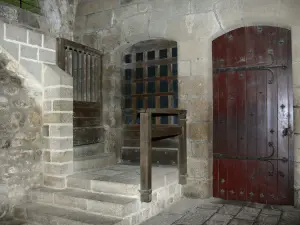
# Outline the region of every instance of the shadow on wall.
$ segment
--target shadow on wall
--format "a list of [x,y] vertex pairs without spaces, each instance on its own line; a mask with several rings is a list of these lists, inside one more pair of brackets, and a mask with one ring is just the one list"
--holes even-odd
[[4,53],[0,53],[0,220],[7,212],[11,212],[14,206],[26,201],[26,191],[33,186],[36,186],[42,183],[41,152],[42,137],[41,132],[41,109],[34,96],[31,97],[30,91],[24,87],[24,80],[15,73],[7,68],[9,61]]

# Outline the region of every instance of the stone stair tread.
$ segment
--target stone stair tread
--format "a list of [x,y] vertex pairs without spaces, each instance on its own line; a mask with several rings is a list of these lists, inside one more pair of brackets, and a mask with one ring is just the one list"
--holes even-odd
[[[55,206],[46,205],[35,203],[29,203],[25,204],[24,204],[17,207],[19,209],[26,209],[27,215],[29,214],[33,214],[41,216],[42,215],[53,216],[59,218],[66,219],[70,221],[74,221],[79,222],[84,224],[93,225],[112,225],[116,224],[121,221],[121,219],[105,216],[92,214],[90,213],[77,210],[73,209],[67,209]],[[30,217],[26,219],[30,221],[35,219]]]
[[99,160],[104,158],[114,156],[114,153],[101,153],[99,154],[90,156],[86,156],[82,157],[74,158],[74,161],[78,161],[91,160],[95,160],[99,159]]
[[89,192],[80,190],[69,189],[59,190],[55,190],[50,188],[44,187],[40,187],[42,188],[33,189],[33,191],[47,192],[76,198],[91,200],[96,201],[107,202],[120,205],[125,205],[132,202],[137,201],[137,199],[135,198],[124,196],[119,196],[110,194],[98,193]]

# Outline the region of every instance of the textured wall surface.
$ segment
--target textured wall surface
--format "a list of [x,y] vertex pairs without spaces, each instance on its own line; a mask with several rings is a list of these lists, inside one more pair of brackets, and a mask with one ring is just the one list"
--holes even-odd
[[[138,42],[158,38],[177,41],[178,47],[179,105],[188,110],[188,177],[189,184],[185,186],[184,191],[186,195],[205,198],[212,195],[212,62],[211,43],[213,39],[233,29],[244,26],[259,25],[272,25],[292,29],[293,41],[293,68],[295,105],[299,106],[299,79],[297,75],[300,71],[300,21],[298,17],[300,9],[300,2],[293,0],[167,0],[105,0],[101,1],[91,0],[80,2],[77,8],[74,37],[77,41],[102,50],[105,54],[104,67],[104,81],[103,97],[106,101],[103,108],[107,110],[104,114],[104,122],[106,133],[107,151],[118,151],[122,142],[122,123],[120,118],[122,114],[121,104],[122,94],[120,90],[121,77],[120,73],[122,52],[129,47]],[[296,131],[295,138],[295,204],[300,206],[300,137],[298,133],[300,126],[299,109],[295,107],[295,127]]]
[[26,192],[29,188],[42,184],[41,146],[42,142],[41,129],[42,122],[40,102],[37,101],[35,95],[41,95],[41,92],[29,90],[24,84],[23,79],[17,75],[19,74],[6,67],[8,60],[2,52],[0,58],[1,62],[0,71],[0,140],[0,185],[7,186],[10,208],[26,199]]

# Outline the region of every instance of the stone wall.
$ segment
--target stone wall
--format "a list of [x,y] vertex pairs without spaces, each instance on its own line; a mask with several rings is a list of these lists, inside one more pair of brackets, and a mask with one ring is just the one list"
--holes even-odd
[[60,36],[72,40],[73,36],[73,30],[75,14],[78,0],[71,0],[73,1],[63,0],[58,1],[52,0],[40,0],[40,15],[3,2],[0,2],[0,19],[6,22],[6,23],[13,24],[33,30],[41,32],[54,37]]
[[[2,205],[4,201],[9,204],[10,211],[14,206],[26,201],[28,190],[33,187],[44,185],[58,188],[65,184],[64,178],[73,171],[72,132],[73,128],[72,123],[72,105],[73,87],[72,78],[61,70],[55,65],[56,59],[56,39],[38,32],[9,24],[0,21],[0,147],[0,217],[7,204]],[[64,140],[65,136],[72,137]]]
[[[183,190],[186,195],[204,198],[212,196],[212,62],[211,44],[213,39],[235,28],[254,25],[265,25],[278,26],[291,29],[293,38],[293,67],[295,106],[299,105],[299,79],[297,75],[300,71],[299,61],[300,57],[299,47],[300,43],[300,21],[298,17],[300,9],[300,2],[293,0],[167,0],[105,0],[101,1],[92,0],[79,2],[75,22],[74,39],[82,43],[101,50],[105,53],[104,62],[104,84],[103,97],[106,101],[103,106],[109,111],[104,118],[107,136],[111,138],[106,147],[111,151],[119,151],[122,138],[122,124],[112,124],[109,115],[116,117],[121,116],[120,89],[121,77],[120,73],[121,57],[124,50],[138,42],[158,38],[177,41],[178,45],[178,63],[180,107],[188,109],[188,183]],[[299,206],[300,192],[300,139],[299,132],[300,122],[298,108],[295,109],[295,205]]]

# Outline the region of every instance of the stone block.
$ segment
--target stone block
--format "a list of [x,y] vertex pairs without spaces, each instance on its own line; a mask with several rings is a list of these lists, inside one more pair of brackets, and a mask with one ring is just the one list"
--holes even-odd
[[54,137],[72,137],[73,133],[73,126],[67,125],[50,125],[49,128],[49,136]]
[[300,189],[300,162],[294,162],[294,187],[296,190]]
[[178,75],[179,77],[190,76],[191,74],[191,62],[189,61],[179,61],[178,64]]
[[294,159],[296,162],[300,162],[300,135],[298,134],[294,134]]
[[[171,215],[167,213],[162,213],[158,215],[152,218],[151,218],[142,224],[145,225],[152,225],[157,224],[165,225],[174,224],[175,221],[179,220],[182,216],[183,215],[173,214]],[[137,222],[136,224],[138,224]]]
[[293,27],[292,28],[292,34],[291,32],[292,38],[292,61],[295,62],[300,62],[300,26],[295,26]]
[[53,51],[51,51],[43,49],[39,49],[39,61],[50,63],[51,63],[55,64],[56,62],[56,53]]
[[86,199],[79,198],[75,198],[71,196],[60,194],[56,194],[54,197],[54,203],[61,206],[69,207],[77,209],[86,210],[87,208],[87,204],[88,200]]
[[44,101],[43,104],[43,110],[46,111],[52,111],[52,101]]
[[26,58],[32,59],[36,60],[37,59],[37,55],[38,49],[34,47],[31,47],[27,45],[21,45],[21,57]]
[[210,180],[201,180],[197,181],[192,179],[188,179],[188,184],[183,187],[183,195],[189,198],[198,198],[202,199],[211,197],[212,195],[212,181]]
[[218,2],[218,0],[201,0],[203,1],[195,0],[191,0],[191,13],[205,13],[213,10],[213,7],[216,2]]
[[60,85],[73,86],[73,78],[62,70],[56,65],[46,64],[44,64],[43,72],[44,80],[44,87],[47,87],[56,85]]
[[209,85],[209,82],[207,77],[203,76],[188,76],[184,77],[179,77],[178,80],[178,84],[180,103],[181,101],[185,101],[188,99],[197,98],[202,97],[200,98],[205,98],[208,94],[207,86]]
[[300,133],[300,108],[294,108],[294,118],[295,122],[294,131],[296,133]]
[[234,216],[238,214],[242,207],[237,205],[231,205],[227,204],[225,205],[221,208],[220,209],[218,212],[220,214],[230,215]]
[[23,59],[20,59],[20,62],[21,66],[22,66],[30,73],[35,77],[37,81],[41,83],[42,81],[42,64],[38,62],[31,61]]
[[28,30],[28,43],[32,45],[42,46],[42,34],[34,31]]
[[46,36],[48,35],[43,35],[43,47],[46,48],[54,50],[56,50],[56,39],[54,37]]
[[117,24],[121,22],[125,19],[129,17],[133,16],[138,13],[138,5],[136,4],[133,4],[119,8],[113,10],[114,16],[114,24]]
[[293,63],[292,66],[293,82],[293,86],[296,87],[300,88],[300,62],[298,63]]
[[[211,87],[207,89],[212,90],[212,75],[213,74],[212,69],[212,58],[209,56],[212,54],[208,54],[208,56],[204,59],[199,59],[191,61],[191,75],[194,76],[205,76],[209,79],[207,80],[211,80],[211,82],[209,84]],[[207,46],[207,48],[211,48]]]
[[213,215],[206,223],[208,225],[213,225],[218,224],[222,223],[220,224],[225,224],[229,223],[229,221],[234,217],[230,215],[225,215],[217,213]]
[[44,116],[44,123],[48,124],[51,123],[72,123],[73,121],[73,114],[71,113],[45,113]]
[[5,24],[6,32],[6,36],[5,38],[9,40],[19,41],[20,42],[27,43],[27,30],[23,28],[13,25],[9,24]]
[[197,140],[206,141],[210,139],[211,139],[210,135],[212,128],[212,123],[204,122],[200,122],[202,123],[191,123],[187,124],[187,137],[192,140]]
[[194,98],[190,100],[183,101],[180,105],[183,108],[187,110],[187,117],[189,121],[195,121],[193,122],[200,121],[212,121],[213,119],[213,107],[212,102],[204,98],[198,97],[200,98]]
[[62,189],[66,187],[66,178],[64,177],[54,176],[44,175],[44,185],[48,187],[54,187],[52,188]]
[[44,147],[45,149],[58,150],[63,150],[72,149],[73,145],[73,138],[44,138]]
[[[271,6],[270,9],[275,10],[276,8],[276,13],[277,13],[276,17],[277,21],[277,25],[283,27],[287,27],[298,26],[300,25],[300,21],[298,20],[300,7],[299,2],[294,0],[280,0],[278,4],[275,3],[278,3],[273,1],[273,5],[271,9]],[[268,2],[270,1],[266,1],[270,4],[272,4]],[[268,6],[264,7],[267,8],[267,7]]]
[[133,41],[141,41],[149,38],[148,29],[149,14],[139,14],[129,18],[126,20],[124,20],[121,26],[122,33],[124,36],[125,40],[130,42]]
[[73,101],[63,100],[54,100],[53,103],[53,110],[56,111],[69,111],[73,112]]
[[138,12],[143,13],[149,12],[152,11],[152,5],[149,3],[138,3]]
[[[211,53],[211,47],[210,47],[212,44],[210,40],[208,39],[202,39],[195,41],[197,40],[179,41],[178,44],[178,54],[179,60],[189,60],[189,61],[202,59],[206,59]],[[195,46],[203,46],[200,48],[195,48]],[[201,74],[200,70],[199,72],[198,70],[198,74]]]
[[67,186],[71,188],[75,188],[87,190],[91,190],[91,180],[87,180],[79,178],[73,178],[69,177],[67,180]]
[[[76,15],[76,17],[74,25],[74,31],[77,33],[84,31],[86,27],[87,16],[82,16]],[[79,40],[74,40],[77,41]]]
[[0,39],[0,44],[3,49],[9,53],[7,54],[9,54],[17,61],[19,61],[19,44],[18,44],[11,42],[6,41],[2,39]]
[[120,5],[119,0],[106,0],[100,1],[96,0],[92,0],[92,1],[85,2],[85,1],[79,3],[77,7],[77,11],[76,16],[77,18],[77,15],[80,16],[92,14],[94,13],[103,11],[116,8]]
[[51,151],[43,151],[43,161],[47,162],[51,162]]
[[52,151],[51,154],[51,162],[63,163],[66,162],[73,162],[73,152],[72,150],[70,151]]
[[202,160],[192,158],[188,158],[188,177],[191,179],[199,179],[203,178],[207,179],[211,177],[212,177],[212,159]]
[[212,157],[212,143],[211,143],[207,141],[198,141],[188,140],[187,143],[187,156],[191,158],[206,160],[211,159]]
[[[242,27],[243,25],[242,17],[241,6],[240,0],[225,0],[223,1],[218,1],[215,5],[215,11],[221,25],[224,30],[234,29],[235,28]],[[222,33],[218,34],[219,35]]]
[[71,87],[48,87],[50,88],[46,88],[44,92],[44,98],[47,99],[53,99],[62,98],[60,99],[68,98],[72,99],[73,97],[73,88]]
[[38,189],[33,189],[31,192],[31,200],[34,202],[39,202],[49,204],[53,204],[54,197],[54,193],[50,192],[42,191]]
[[72,174],[73,170],[73,162],[70,162],[66,163],[44,163],[44,173],[54,175],[68,175]]
[[111,27],[112,13],[111,9],[107,11],[99,12],[100,13],[91,14],[87,16],[86,26],[86,30],[89,31],[93,31],[98,30],[107,29]]
[[150,18],[148,31],[150,39],[151,38],[165,38],[166,36],[167,24],[167,20],[165,20],[160,19],[165,17],[165,12],[159,11],[160,12],[154,11],[150,12],[149,11]]
[[213,12],[207,12],[209,13],[195,14],[191,14],[180,17],[175,17],[168,20],[168,24],[166,32],[168,39],[172,39],[177,41],[181,41],[207,39],[215,35],[216,33],[221,32],[221,28]]
[[[272,0],[264,0],[263,2],[258,0],[254,0],[253,3],[249,4],[249,2],[244,0],[240,0],[240,7],[244,24],[247,25],[253,25],[261,23],[263,20],[265,24],[277,26],[277,17],[280,10],[280,5],[278,1],[277,2]],[[257,4],[259,4],[259,8],[258,6]]]

